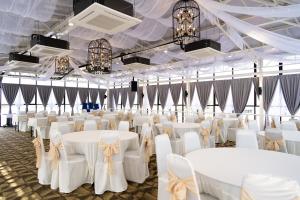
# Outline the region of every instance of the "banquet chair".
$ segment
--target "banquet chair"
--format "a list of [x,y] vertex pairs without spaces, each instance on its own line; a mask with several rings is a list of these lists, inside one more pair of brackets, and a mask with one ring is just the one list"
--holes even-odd
[[70,117],[70,113],[69,112],[65,112],[61,115],[66,117],[68,117],[66,118]]
[[189,115],[185,116],[185,122],[188,123],[194,123],[196,118],[196,116],[194,115]]
[[121,131],[129,131],[129,122],[127,121],[120,121],[118,126],[118,130]]
[[[215,146],[216,141],[221,140],[223,141],[222,126],[221,122],[219,125],[220,119],[211,121],[212,120],[207,119],[202,122],[201,121],[201,126],[199,132],[200,143],[202,148],[214,148]],[[221,129],[217,130],[218,127],[220,128]],[[217,131],[220,131],[218,134]],[[215,139],[218,138],[220,139]],[[219,126],[217,127],[215,126]]]
[[40,133],[40,137],[43,139],[49,139],[49,134],[50,126],[48,126],[48,119],[46,118],[38,118],[37,121],[35,135],[38,131]]
[[277,116],[273,116],[271,119],[271,127],[268,128],[280,128],[281,126],[280,119],[281,118]]
[[144,123],[142,127],[141,134],[141,144],[138,150],[130,151],[125,152],[124,162],[124,166],[125,176],[127,180],[138,183],[144,183],[144,182],[149,176],[149,172],[148,165],[153,152],[153,138],[151,128],[148,124],[149,123]]
[[180,137],[176,137],[175,131],[173,127],[172,122],[166,121],[168,122],[162,123],[163,129],[163,133],[167,133],[170,139],[171,145],[174,154],[175,153],[181,155],[183,154],[183,146],[182,139]]
[[287,149],[286,144],[283,137],[282,131],[279,129],[266,129],[265,132],[265,143],[264,141],[265,146],[264,146],[266,150],[276,151],[280,152],[287,153]]
[[95,194],[102,194],[106,191],[117,192],[121,192],[126,190],[128,185],[125,177],[123,165],[124,153],[117,133],[111,133],[111,134],[103,135],[99,143],[99,149],[98,156],[95,167],[95,179],[94,184],[95,190]]
[[35,114],[35,118],[41,118],[45,117],[44,113],[39,113],[41,112]]
[[49,115],[56,115],[56,111],[50,111]]
[[183,138],[184,150],[184,154],[186,154],[193,151],[201,148],[201,146],[198,134],[195,132],[188,132],[184,134]]
[[295,200],[300,199],[300,187],[297,181],[291,180],[287,178],[283,177],[278,177],[256,174],[252,174],[254,175],[249,175],[244,178],[242,185],[241,191],[240,200]]
[[26,132],[29,131],[28,123],[28,119],[27,115],[19,115],[18,118],[18,130],[22,132]]
[[63,122],[68,121],[68,117],[64,116],[57,116],[56,118],[57,122]]
[[51,189],[55,189],[59,188],[59,192],[64,193],[69,193],[73,191],[82,185],[86,183],[91,183],[89,178],[88,165],[84,155],[81,155],[68,152],[68,145],[64,145],[60,132],[58,132],[53,136],[51,137],[50,146],[50,153],[52,160],[51,159],[52,165],[51,163],[52,172],[51,185]]
[[155,143],[156,159],[157,163],[158,183],[158,199],[162,199],[164,198],[164,194],[166,190],[166,186],[164,189],[165,183],[165,179],[166,181],[168,176],[167,165],[167,156],[170,154],[172,154],[172,149],[171,145],[170,140],[167,134],[163,134],[155,137]]
[[258,149],[258,144],[257,139],[256,132],[252,130],[246,130],[240,129],[237,131],[236,138],[236,147],[239,148],[245,148],[254,149]]
[[84,131],[98,130],[97,129],[97,124],[95,120],[85,120],[84,123]]
[[42,185],[50,185],[51,183],[51,162],[50,157],[48,152],[45,152],[45,149],[43,140],[39,131],[37,131],[37,139],[36,137],[33,141],[33,145],[34,144],[37,157],[36,166],[38,169],[38,182]]
[[282,122],[281,127],[282,130],[297,131],[298,131],[298,129],[296,125],[295,121],[285,121],[287,122]]
[[248,123],[248,129],[253,130],[257,132],[260,130],[258,124],[259,123],[255,120],[249,120]]

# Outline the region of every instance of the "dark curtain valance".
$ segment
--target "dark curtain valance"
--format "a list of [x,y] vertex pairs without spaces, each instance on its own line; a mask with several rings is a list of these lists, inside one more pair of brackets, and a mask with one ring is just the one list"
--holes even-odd
[[99,96],[101,107],[101,109],[104,105],[105,95],[107,91],[106,89],[99,89]]
[[66,88],[68,98],[70,106],[71,106],[72,110],[72,115],[74,111],[74,106],[76,101],[78,90],[78,88],[74,88],[70,87],[71,88]]
[[148,85],[147,88],[147,93],[149,104],[152,111],[153,107],[156,95],[157,90],[157,86],[155,85]]
[[211,91],[213,81],[212,83],[212,81],[209,81],[205,82],[198,82],[196,85],[198,96],[203,112],[204,111],[206,107],[207,106]]
[[173,101],[174,105],[177,106],[178,104],[180,95],[182,90],[182,86],[183,84],[181,83],[179,84],[171,84],[170,87],[170,91]]
[[88,88],[80,88],[78,89],[79,93],[79,97],[80,97],[81,104],[86,103],[87,103],[88,95],[89,97],[89,92]]
[[190,103],[192,103],[195,91],[196,86],[196,82],[192,82],[191,84],[190,82],[190,89],[189,93],[190,97]]
[[44,107],[45,110],[48,103],[52,88],[51,86],[37,86],[40,98],[42,103]]
[[124,109],[126,107],[127,99],[127,95],[129,88],[122,88],[121,91],[121,103]]
[[138,99],[138,103],[140,107],[140,109],[143,105],[143,98],[144,96],[143,91],[143,87],[138,87],[137,94]]
[[98,89],[90,89],[90,98],[92,103],[95,104],[96,104],[98,96]]
[[17,95],[19,89],[19,85],[15,84],[2,84],[2,89],[5,97],[9,106],[9,114],[11,114],[12,113],[11,108],[11,107],[14,102]]
[[63,100],[65,96],[65,88],[63,87],[53,87],[53,91],[57,104],[59,108],[59,115],[61,112],[61,105],[63,104]]
[[248,101],[251,89],[252,83],[252,78],[247,78],[245,79],[236,79],[232,80],[232,85],[231,83],[232,91],[232,96],[234,109],[235,113],[239,114],[243,113]]
[[170,87],[169,84],[167,85],[159,85],[158,88],[158,93],[160,102],[163,110],[165,109],[163,108],[165,108],[168,96],[169,88]]
[[228,96],[229,91],[231,84],[231,80],[217,80],[219,81],[214,81],[213,86],[214,86],[214,90],[218,104],[222,112],[224,112]]

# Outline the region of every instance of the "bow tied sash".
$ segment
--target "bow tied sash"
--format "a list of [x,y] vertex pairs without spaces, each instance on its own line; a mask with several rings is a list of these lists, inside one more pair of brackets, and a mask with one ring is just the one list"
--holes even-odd
[[34,145],[36,154],[36,168],[40,168],[41,162],[42,157],[41,159],[42,154],[41,156],[42,146],[40,141],[40,137],[35,138],[33,141],[32,141]]
[[57,120],[56,116],[48,116],[48,124],[52,125],[51,124],[52,122],[56,122]]
[[116,121],[113,119],[109,119],[108,125],[108,129],[111,130],[116,130],[117,128]]
[[173,131],[171,127],[163,127],[163,133],[168,135],[170,138],[173,134]]
[[82,122],[75,122],[75,132],[80,132],[84,130],[84,123]]
[[144,143],[144,150],[145,162],[148,163],[149,163],[150,159],[151,155],[152,157],[153,149],[153,139],[152,141],[151,137],[145,136]]
[[202,128],[200,132],[200,133],[202,136],[204,144],[207,145],[209,144],[209,140],[211,129],[209,128]]
[[175,122],[177,122],[177,119],[175,114],[172,114],[170,117],[170,121]]
[[271,124],[271,128],[277,128],[276,125],[275,121],[276,120],[272,119]]
[[55,144],[51,142],[50,143],[50,147],[49,154],[51,161],[51,168],[52,170],[56,170],[58,167],[59,162],[60,158],[60,148],[62,148],[62,144],[61,143]]
[[182,179],[179,178],[170,171],[168,172],[169,176],[169,181],[167,190],[171,193],[171,200],[186,200],[187,198],[187,192],[189,191],[196,194],[197,192],[195,184],[193,180],[193,177]]
[[153,123],[156,124],[160,123],[160,119],[159,116],[155,115],[153,118]]
[[120,147],[119,142],[112,144],[105,144],[104,142],[100,142],[100,147],[102,148],[104,159],[104,163],[105,161],[108,165],[108,169],[109,175],[113,175],[113,156],[119,153],[120,150],[119,149]]
[[277,151],[281,151],[279,150],[283,147],[284,143],[284,140],[282,139],[274,139],[266,137],[265,140],[266,138],[266,149],[268,150]]

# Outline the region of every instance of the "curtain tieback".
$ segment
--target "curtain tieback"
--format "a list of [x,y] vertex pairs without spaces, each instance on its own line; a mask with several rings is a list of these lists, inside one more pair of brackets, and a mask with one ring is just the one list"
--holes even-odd
[[34,145],[36,154],[36,168],[40,168],[41,162],[41,156],[42,156],[41,154],[42,148],[40,140],[40,137],[35,138],[33,141],[32,141]]

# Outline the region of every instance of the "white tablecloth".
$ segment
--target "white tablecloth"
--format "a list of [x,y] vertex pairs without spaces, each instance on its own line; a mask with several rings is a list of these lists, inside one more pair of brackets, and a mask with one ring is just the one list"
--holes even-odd
[[[201,124],[199,123],[182,123],[170,122],[170,123],[174,129],[176,136],[181,137],[183,137],[184,133],[193,131],[198,133],[201,127]],[[155,125],[161,134],[163,126],[163,125],[159,123]]]
[[260,150],[229,148],[212,148],[208,149],[203,149],[192,152],[186,155],[186,157],[192,164],[196,173],[198,184],[199,184],[200,192],[204,192],[223,200],[239,200],[240,196],[240,190],[243,178],[249,174],[264,174],[290,178],[296,180],[300,185],[300,175],[299,171],[300,167],[300,160],[298,156],[287,154],[270,151]]
[[[71,126],[74,126],[74,121],[67,121],[63,122],[52,122],[50,127],[49,134],[49,135],[51,139],[51,135],[55,135],[55,131],[56,132],[58,127],[60,126],[58,125],[67,125],[67,124]],[[64,134],[66,133],[61,133]]]
[[95,131],[89,131],[69,133],[62,136],[64,143],[70,148],[77,153],[85,155],[89,168],[89,172],[91,180],[92,182],[93,180],[95,168],[95,164],[97,160],[97,154],[99,151],[98,147],[99,148],[98,144],[101,138],[104,134],[118,133],[119,134],[121,149],[121,153],[125,154],[125,151],[130,150],[137,150],[139,146],[138,134],[134,133],[135,132],[117,131],[102,130],[99,130]]

